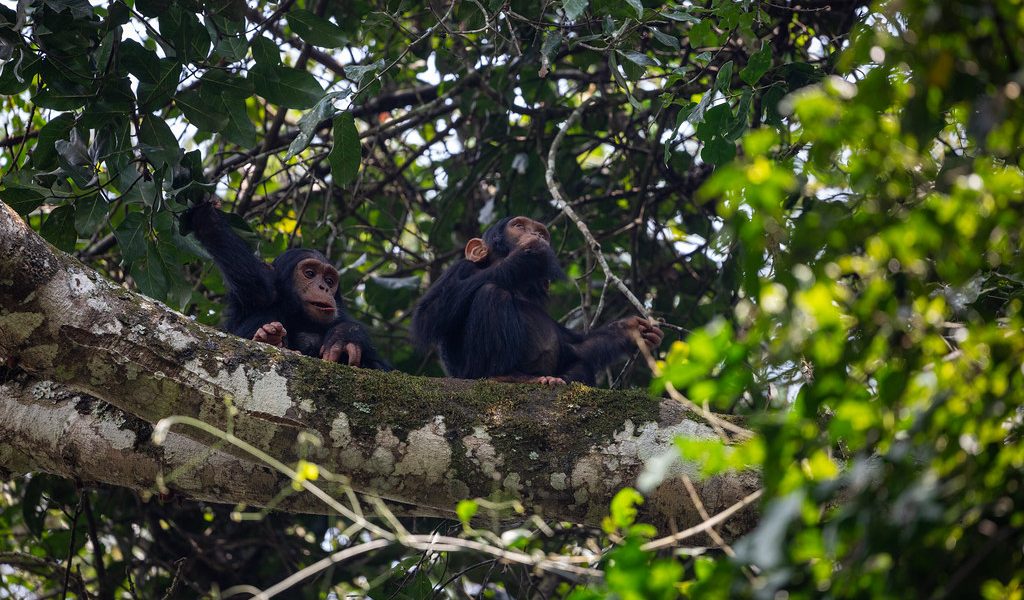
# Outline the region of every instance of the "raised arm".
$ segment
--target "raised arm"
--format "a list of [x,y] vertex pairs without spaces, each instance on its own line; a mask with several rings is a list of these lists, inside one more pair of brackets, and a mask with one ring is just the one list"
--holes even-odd
[[232,230],[225,217],[212,202],[204,202],[191,207],[182,217],[182,233],[194,232],[197,238],[212,256],[228,287],[229,305],[240,307],[245,314],[274,303],[275,290],[272,267],[257,258],[249,246]]

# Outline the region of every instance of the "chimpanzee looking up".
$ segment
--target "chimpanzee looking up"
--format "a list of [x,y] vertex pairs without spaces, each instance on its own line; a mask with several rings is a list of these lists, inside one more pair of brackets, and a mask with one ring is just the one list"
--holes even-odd
[[655,323],[636,317],[619,320],[584,335],[563,327],[548,315],[546,308],[549,281],[565,277],[550,244],[550,235],[544,225],[525,216],[504,218],[486,231],[482,238],[470,239],[465,248],[465,257],[449,268],[427,292],[415,309],[412,325],[413,339],[423,351],[437,345],[448,376],[463,378],[492,378],[500,381],[560,384],[574,381],[594,386],[597,373],[636,347],[633,331],[638,333],[650,349],[659,345],[664,335]]
[[390,370],[388,363],[380,358],[363,327],[345,312],[338,286],[338,272],[320,252],[306,249],[290,249],[279,255],[270,266],[257,258],[244,241],[233,232],[216,203],[204,202],[191,207],[182,217],[182,232],[192,231],[214,259],[224,278],[228,288],[224,325],[226,330],[238,336],[301,352],[306,355],[368,368]]

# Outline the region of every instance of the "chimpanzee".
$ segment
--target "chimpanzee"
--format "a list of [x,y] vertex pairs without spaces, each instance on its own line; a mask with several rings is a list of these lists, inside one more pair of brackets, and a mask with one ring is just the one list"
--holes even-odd
[[448,375],[461,378],[492,378],[500,381],[540,383],[554,385],[575,381],[594,386],[598,372],[636,347],[633,331],[639,334],[649,348],[660,345],[663,335],[657,324],[638,317],[619,320],[584,335],[566,329],[549,316],[545,307],[550,281],[565,277],[551,246],[549,232],[543,224],[526,217],[508,217],[489,228],[481,238],[470,239],[465,248],[465,257],[448,269],[428,291],[415,308],[412,325],[413,339],[422,351],[436,345]]
[[378,355],[363,327],[345,312],[338,286],[338,272],[319,251],[304,249],[289,249],[280,255],[269,265],[258,259],[243,240],[234,233],[215,202],[200,202],[186,211],[182,218],[182,232],[192,231],[214,259],[228,286],[227,306],[224,323],[225,329],[238,336],[297,351],[306,355],[368,368],[389,370],[391,366]]

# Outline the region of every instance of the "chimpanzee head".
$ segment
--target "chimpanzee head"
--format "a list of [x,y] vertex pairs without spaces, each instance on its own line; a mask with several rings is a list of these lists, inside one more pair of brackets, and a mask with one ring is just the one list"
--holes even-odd
[[488,266],[507,257],[517,249],[529,249],[529,251],[543,254],[546,263],[545,268],[536,274],[538,279],[549,281],[565,278],[565,274],[558,262],[550,241],[550,234],[545,226],[539,222],[524,216],[504,218],[486,230],[481,238],[473,238],[467,244],[465,250],[465,258],[481,266]]
[[341,304],[338,272],[321,252],[305,249],[289,249],[277,257],[273,262],[275,282],[280,298],[287,299],[289,311],[296,314],[300,313],[313,323],[323,325],[333,322],[338,317]]

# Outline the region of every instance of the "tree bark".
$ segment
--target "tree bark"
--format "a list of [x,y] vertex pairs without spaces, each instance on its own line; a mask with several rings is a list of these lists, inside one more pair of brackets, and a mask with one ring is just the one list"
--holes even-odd
[[[209,329],[155,301],[111,283],[71,257],[53,249],[0,202],[0,366],[0,454],[0,467],[12,472],[41,471],[152,492],[160,474],[177,473],[166,485],[185,496],[218,502],[269,505],[289,483],[288,478],[234,447],[211,445],[215,438],[192,427],[176,426],[161,446],[151,442],[152,426],[173,415],[188,415],[231,433],[285,463],[304,458],[333,473],[345,475],[355,490],[404,504],[403,514],[447,514],[463,498],[520,499],[529,510],[548,518],[598,524],[614,494],[623,486],[633,486],[649,461],[674,452],[674,437],[714,438],[711,427],[672,401],[652,399],[643,391],[600,390],[578,385],[559,387],[431,378],[364,370],[296,355]],[[701,521],[678,476],[696,476],[699,464],[677,460],[661,484],[648,491],[643,516],[660,527],[685,527]],[[756,473],[717,476],[697,485],[706,509],[713,514],[740,500],[760,484]],[[299,511],[328,511],[307,494],[293,494],[282,508]],[[723,529],[727,538],[753,527],[753,509],[740,512]],[[300,443],[303,431],[316,435],[320,443]]]

